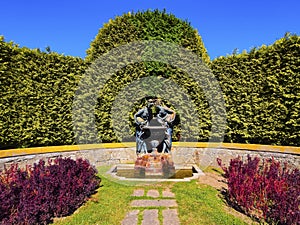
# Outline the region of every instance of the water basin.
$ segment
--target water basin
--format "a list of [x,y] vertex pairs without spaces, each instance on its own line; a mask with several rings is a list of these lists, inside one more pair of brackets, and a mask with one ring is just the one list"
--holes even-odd
[[144,177],[141,177],[137,176],[135,169],[133,164],[118,164],[120,165],[113,166],[108,173],[112,176],[116,178],[121,180],[144,181],[191,181],[189,180],[200,178],[198,177],[205,174],[195,165],[191,166],[181,166],[179,165],[175,166],[175,173],[172,175],[168,177],[164,177],[163,174],[159,173],[146,173]]
[[[175,174],[167,178],[170,179],[181,179],[189,177],[193,177],[193,170],[192,168],[190,169],[183,169],[175,170]],[[128,178],[140,178],[136,176],[135,177],[135,173],[134,169],[117,169],[116,176]],[[163,176],[158,173],[147,174],[146,172],[145,177],[147,179],[157,179],[164,178]]]

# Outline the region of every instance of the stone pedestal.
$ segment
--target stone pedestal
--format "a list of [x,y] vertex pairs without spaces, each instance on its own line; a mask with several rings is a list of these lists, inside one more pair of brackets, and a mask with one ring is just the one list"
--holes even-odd
[[135,177],[143,177],[141,178],[154,176],[157,177],[170,177],[175,174],[175,167],[172,159],[170,154],[167,154],[155,152],[154,153],[150,153],[141,155],[140,154],[135,162],[134,171],[135,169]]

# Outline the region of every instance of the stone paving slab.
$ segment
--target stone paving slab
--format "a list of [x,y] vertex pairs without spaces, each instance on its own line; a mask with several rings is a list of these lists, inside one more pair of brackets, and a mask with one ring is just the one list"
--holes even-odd
[[167,209],[162,211],[163,219],[163,225],[180,225],[180,222],[178,217],[178,213],[176,209]]
[[158,198],[160,195],[158,190],[150,190],[147,192],[147,196],[149,197]]
[[144,190],[142,189],[137,189],[133,191],[135,192],[131,195],[133,196],[138,197],[144,196]]
[[130,211],[126,216],[124,220],[123,220],[121,224],[124,225],[137,225],[138,223],[138,218],[139,210],[132,210],[134,211]]
[[153,209],[149,210],[144,210],[143,217],[142,225],[159,225],[160,223],[158,217],[158,209]]
[[175,198],[175,194],[168,190],[164,190],[162,193],[163,197]]
[[134,207],[177,207],[177,205],[176,200],[170,199],[171,200],[165,199],[167,200],[134,200],[131,202],[131,206]]
[[[137,210],[133,210],[128,213],[125,218],[122,222],[122,225],[138,225],[138,220],[139,214],[143,214],[143,217],[141,225],[160,225],[159,216],[159,212],[162,212],[163,221],[163,225],[179,225],[180,223],[178,216],[178,212],[176,208],[174,209],[169,209],[173,207],[178,207],[177,203],[175,199],[160,199],[163,198],[175,198],[175,194],[168,189],[163,191],[161,197],[158,190],[150,189],[146,195],[148,197],[157,198],[159,199],[139,199],[131,201],[131,207],[141,207]],[[139,197],[144,197],[145,193],[144,189],[137,189],[133,192],[132,196]],[[146,207],[156,207],[155,209],[146,209]],[[166,207],[168,209],[160,209],[157,207]]]

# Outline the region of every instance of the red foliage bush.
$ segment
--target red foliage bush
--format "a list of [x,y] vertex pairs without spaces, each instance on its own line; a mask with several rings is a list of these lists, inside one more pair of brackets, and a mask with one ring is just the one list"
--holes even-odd
[[270,159],[261,161],[258,157],[252,159],[249,155],[246,162],[243,162],[240,157],[231,160],[228,168],[222,165],[222,159],[217,159],[218,163],[225,173],[228,185],[227,196],[230,203],[234,206],[239,208],[247,214],[270,223],[290,225],[296,225],[300,224],[300,170],[288,168],[287,163],[281,164],[272,158]]
[[90,165],[88,161],[81,159],[73,160],[69,158],[58,158],[54,160],[49,160],[47,166],[44,160],[40,160],[39,163],[32,166],[27,165],[25,169],[20,169],[17,164],[12,165],[11,167],[0,172],[0,224],[46,224],[52,221],[53,217],[65,216],[75,211],[96,189],[99,185],[101,179],[96,176],[97,170]]

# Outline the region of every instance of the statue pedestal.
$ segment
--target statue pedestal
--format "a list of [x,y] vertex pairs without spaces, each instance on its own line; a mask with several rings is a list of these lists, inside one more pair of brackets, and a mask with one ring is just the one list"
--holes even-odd
[[170,154],[160,153],[157,152],[140,155],[135,162],[134,170],[135,172],[135,177],[145,178],[146,177],[155,177],[160,178],[162,177],[167,178],[173,176],[175,173],[175,167]]

